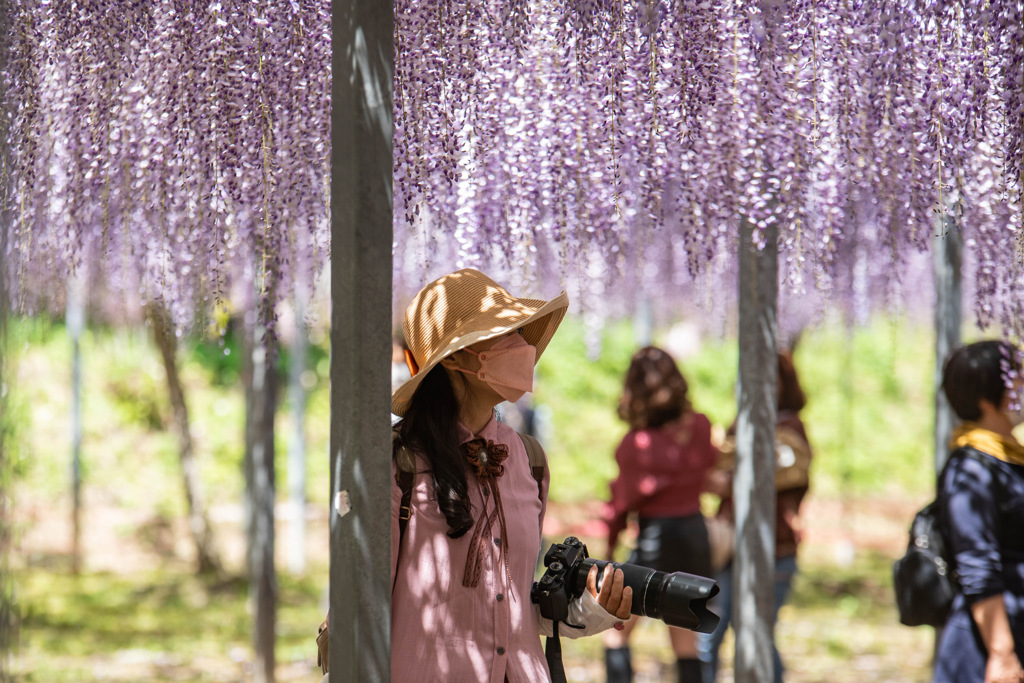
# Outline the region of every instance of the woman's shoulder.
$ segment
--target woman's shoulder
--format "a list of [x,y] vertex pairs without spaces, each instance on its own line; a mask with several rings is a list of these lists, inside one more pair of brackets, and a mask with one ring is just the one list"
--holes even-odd
[[511,449],[525,448],[523,437],[517,430],[507,423],[495,420],[492,435],[494,441],[504,444]]
[[417,474],[430,471],[429,462],[421,449],[412,444],[403,444],[400,434],[396,429],[392,431],[392,470],[397,481],[398,473],[403,472]]
[[953,450],[950,454],[948,461],[948,468],[970,472],[991,471],[992,467],[1001,461],[995,456],[978,449],[971,446],[963,446]]
[[703,413],[688,411],[675,420],[665,425],[661,429],[657,430],[662,439],[669,442],[687,447],[693,447],[700,446],[710,441],[712,428],[711,422]]
[[685,432],[691,435],[701,436],[706,435],[710,435],[712,426],[709,418],[703,413],[691,410],[685,413],[670,425],[672,432]]
[[1005,480],[1016,475],[1015,469],[1024,471],[1024,468],[1014,466],[984,451],[968,446],[964,446],[954,450],[950,455],[947,464],[943,469],[940,484],[947,490],[955,490],[963,488],[981,488],[987,490],[998,480]]
[[690,411],[685,417],[689,419],[694,426],[703,429],[710,430],[711,426],[710,419],[703,413],[696,411]]

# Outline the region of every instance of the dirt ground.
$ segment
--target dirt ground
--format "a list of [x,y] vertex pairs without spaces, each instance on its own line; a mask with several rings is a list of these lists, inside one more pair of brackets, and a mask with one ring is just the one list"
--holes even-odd
[[[894,606],[880,618],[867,616],[855,607],[856,596],[836,593],[834,603],[811,609],[787,605],[782,608],[774,637],[786,667],[785,683],[925,683],[930,680],[934,631],[926,628],[911,629],[898,624]],[[828,572],[830,567],[850,567],[860,555],[872,553],[895,558],[906,549],[908,523],[921,503],[892,498],[849,500],[822,499],[809,496],[801,515],[806,524],[805,539],[800,551],[801,566]],[[675,671],[664,625],[650,620],[643,621],[631,641],[636,683],[676,683]],[[561,510],[556,506],[546,526],[546,535],[553,539],[572,532],[602,548],[601,527],[594,520],[601,505],[595,504],[581,514],[579,510]],[[598,643],[575,642],[563,645],[567,676],[572,681],[600,683],[604,681],[603,655]],[[721,652],[722,662],[717,683],[732,683],[732,636],[728,633]],[[891,606],[891,588],[883,588],[868,598]]]
[[[194,552],[183,518],[169,518],[152,510],[123,508],[112,494],[94,488],[86,492],[81,542],[85,557],[83,569],[88,571],[126,573],[164,563],[191,564]],[[804,505],[805,542],[800,553],[820,558],[831,556],[838,562],[848,561],[851,552],[876,551],[897,556],[905,546],[908,524],[920,502],[885,498],[842,501],[809,496]],[[32,564],[34,559],[68,555],[71,536],[70,512],[67,505],[45,500],[18,499],[16,522],[19,531],[15,553],[18,563]],[[603,547],[599,502],[568,505],[551,503],[545,522],[544,535],[550,541],[574,534],[595,547]],[[240,565],[244,548],[241,533],[241,508],[235,504],[223,504],[210,507],[210,517],[230,563]],[[307,557],[311,566],[327,562],[327,510],[310,504],[306,509]],[[286,504],[279,504],[277,512],[279,539],[287,533],[291,510]],[[279,563],[285,562],[286,543],[278,541]]]

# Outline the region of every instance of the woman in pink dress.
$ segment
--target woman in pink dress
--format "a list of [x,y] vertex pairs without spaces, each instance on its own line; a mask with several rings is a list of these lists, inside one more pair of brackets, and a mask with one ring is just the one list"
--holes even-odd
[[[533,471],[524,440],[509,426],[497,420],[493,409],[502,401],[515,401],[533,388],[534,366],[568,309],[564,292],[550,301],[517,298],[482,273],[466,268],[427,285],[411,302],[403,319],[411,377],[393,392],[392,412],[402,418],[395,426],[392,499],[392,681],[526,683],[551,680],[540,637],[551,633],[551,622],[542,619],[530,596],[538,556],[548,489],[547,467],[540,473]],[[621,569],[603,581],[599,593],[596,567],[588,578],[589,590],[571,603],[569,623],[583,628],[559,628],[561,636],[575,637],[605,630],[628,617],[633,593],[623,586]],[[408,503],[403,505],[402,472],[412,473]]]

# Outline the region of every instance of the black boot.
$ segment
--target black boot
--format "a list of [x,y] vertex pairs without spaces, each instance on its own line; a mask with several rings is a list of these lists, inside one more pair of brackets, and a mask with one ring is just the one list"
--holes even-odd
[[607,683],[632,683],[632,675],[631,656],[629,646],[618,648],[605,648],[606,677]]
[[677,659],[678,683],[702,683],[703,677],[702,665],[699,659],[691,658],[683,659]]

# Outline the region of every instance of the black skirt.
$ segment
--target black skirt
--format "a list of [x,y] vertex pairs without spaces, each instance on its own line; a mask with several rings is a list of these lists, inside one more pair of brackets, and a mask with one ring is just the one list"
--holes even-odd
[[700,513],[683,517],[653,518],[639,518],[639,532],[636,549],[632,552],[628,562],[664,572],[684,572],[710,578],[712,573],[710,547],[704,518]]

